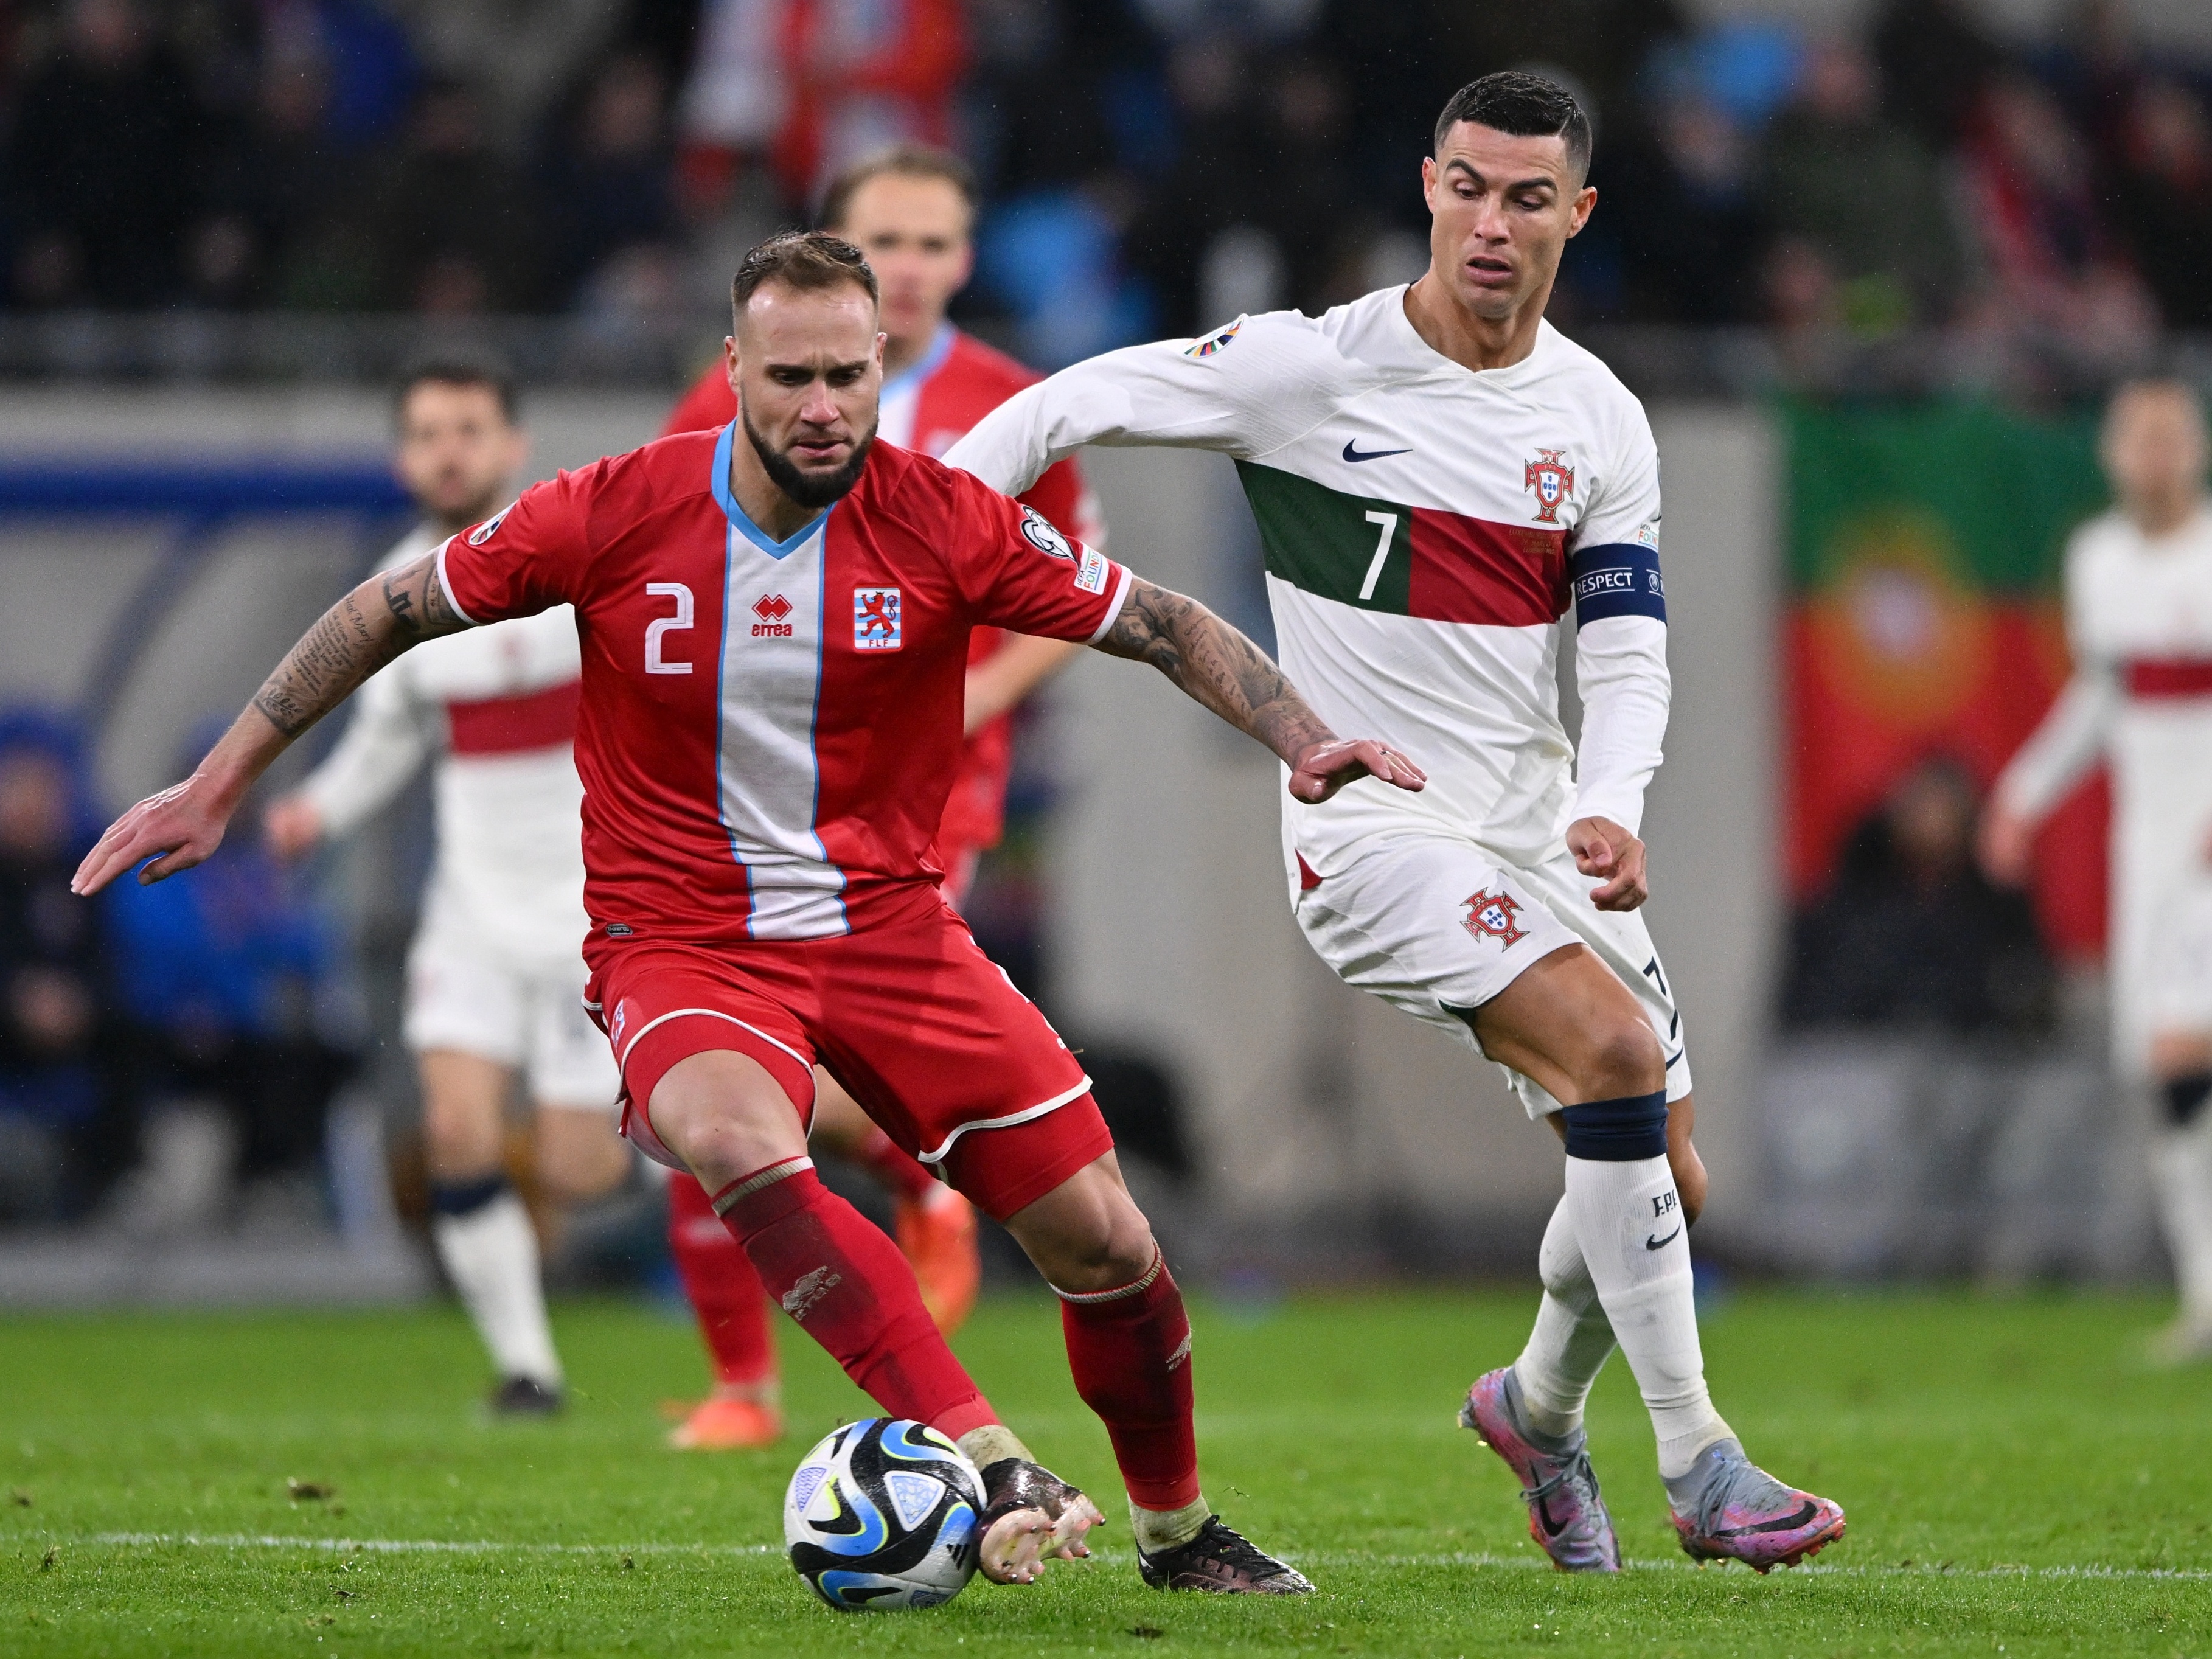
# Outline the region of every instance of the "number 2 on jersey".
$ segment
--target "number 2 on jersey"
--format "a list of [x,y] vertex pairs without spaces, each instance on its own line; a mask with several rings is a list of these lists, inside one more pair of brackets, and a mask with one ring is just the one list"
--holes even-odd
[[690,588],[686,584],[670,582],[649,582],[645,586],[648,597],[675,599],[675,614],[651,621],[645,630],[645,672],[649,674],[689,675],[694,670],[690,661],[667,661],[663,655],[665,634],[690,629],[695,626],[695,599]]
[[1375,554],[1367,569],[1358,596],[1362,602],[1371,599],[1389,554],[1398,520],[1399,514],[1370,510],[1364,514],[1366,522],[1380,526],[1380,532]]

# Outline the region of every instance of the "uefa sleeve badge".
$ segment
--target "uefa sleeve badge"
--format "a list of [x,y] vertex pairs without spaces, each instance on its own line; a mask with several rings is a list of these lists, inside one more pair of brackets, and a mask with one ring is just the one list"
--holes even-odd
[[866,587],[854,590],[854,642],[856,651],[899,650],[902,645],[901,590],[896,587]]

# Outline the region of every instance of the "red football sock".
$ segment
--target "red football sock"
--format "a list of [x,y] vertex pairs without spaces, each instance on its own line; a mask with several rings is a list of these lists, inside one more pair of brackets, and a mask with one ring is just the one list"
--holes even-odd
[[852,1149],[848,1156],[872,1174],[894,1194],[909,1199],[921,1199],[940,1184],[928,1169],[898,1146],[881,1127],[872,1125],[866,1133]]
[[714,1206],[731,1233],[740,1240],[769,1294],[843,1366],[849,1376],[892,1416],[920,1420],[953,1437],[998,1420],[991,1407],[948,1347],[921,1301],[911,1269],[886,1235],[821,1183],[808,1158],[781,1161],[732,1183],[715,1197]]
[[1180,1292],[1162,1257],[1156,1255],[1152,1269],[1131,1285],[1099,1292],[1078,1294],[1061,1291],[1064,1332],[1073,1378],[1079,1395],[1104,1422],[1131,1500],[1144,1510],[1173,1510],[1196,1502],[1200,1491],[1193,1415],[1189,1325]]
[[712,1358],[717,1381],[725,1384],[756,1384],[774,1379],[777,1366],[769,1330],[765,1292],[748,1256],[721,1222],[702,1186],[689,1174],[676,1173],[669,1182],[669,1240],[674,1263]]

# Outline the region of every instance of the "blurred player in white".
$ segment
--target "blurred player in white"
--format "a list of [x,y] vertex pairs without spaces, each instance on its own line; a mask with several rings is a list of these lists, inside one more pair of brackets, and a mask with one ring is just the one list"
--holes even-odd
[[[940,457],[977,419],[1038,377],[948,322],[947,307],[971,276],[977,190],[969,166],[951,152],[904,143],[860,159],[838,175],[823,197],[823,226],[864,252],[880,282],[885,374],[878,430],[885,441]],[[672,1252],[712,1357],[717,1383],[670,1437],[678,1448],[714,1450],[769,1443],[780,1435],[779,1383],[764,1297],[750,1265],[693,1179],[678,1172],[670,1182]],[[964,903],[982,854],[999,842],[1012,759],[1012,711],[1078,648],[1067,642],[977,629],[970,638],[961,763],[938,831],[937,860],[946,872],[942,891],[957,909]],[[860,1163],[894,1195],[894,1227],[933,1316],[949,1335],[970,1311],[981,1278],[972,1206],[892,1142],[826,1072],[817,1071],[817,1103],[809,1145]],[[1086,546],[1103,550],[1105,529],[1073,459],[1050,466],[1020,498]],[[700,376],[667,421],[665,433],[722,428],[738,408],[726,371],[719,362]]]
[[[1134,347],[1079,364],[1013,398],[946,457],[1008,491],[1086,443],[1179,445],[1233,455],[1261,532],[1282,663],[1328,720],[1382,732],[1430,766],[1430,787],[1417,797],[1355,783],[1328,805],[1285,808],[1283,835],[1290,896],[1302,931],[1337,972],[1500,1063],[1531,1116],[1549,1116],[1566,1143],[1566,1188],[1541,1248],[1544,1302],[1521,1358],[1476,1382],[1462,1413],[1522,1479],[1533,1535],[1563,1570],[1617,1571],[1620,1549],[1586,1453],[1583,1403],[1617,1340],[1650,1409],[1674,1528],[1692,1556],[1792,1564],[1843,1534],[1843,1510],[1759,1471],[1712,1405],[1703,1374],[1685,1229],[1704,1200],[1686,1049],[1670,986],[1637,908],[1647,896],[1638,823],[1668,714],[1657,455],[1641,406],[1599,362],[1541,320],[1564,247],[1593,209],[1588,121],[1567,92],[1541,77],[1507,72],[1472,82],[1446,105],[1422,179],[1433,222],[1429,272],[1310,319],[1291,311],[1242,318],[1203,338]],[[1571,603],[1583,719],[1579,760],[1559,719],[1557,667]]]
[[2114,1066],[2127,1087],[2156,1094],[2153,1166],[2161,1223],[2177,1267],[2180,1310],[2155,1348],[2169,1362],[2212,1358],[2212,509],[2206,498],[2208,447],[2204,416],[2194,392],[2179,382],[2149,380],[2122,387],[2106,411],[2100,454],[2117,504],[2076,531],[2067,551],[2064,591],[2075,675],[2045,720],[2001,777],[1982,829],[1982,858],[1992,878],[2017,885],[2029,874],[2035,829],[2100,759],[2112,766],[2110,999]]
[[[320,767],[267,815],[270,844],[288,859],[349,832],[387,804],[426,761],[434,760],[438,854],[408,964],[404,1039],[418,1060],[436,1248],[499,1374],[490,1403],[501,1413],[548,1413],[560,1407],[563,1378],[547,1320],[532,1222],[504,1173],[504,1106],[520,1073],[536,1106],[535,1170],[549,1196],[576,1202],[617,1185],[630,1163],[616,1130],[619,1079],[605,1040],[584,1011],[581,786],[572,754],[581,663],[572,610],[566,607],[438,640],[404,657],[363,685],[346,732]],[[396,469],[423,519],[382,561],[385,569],[413,562],[458,531],[486,520],[513,489],[528,447],[501,372],[459,360],[415,369],[398,393]]]

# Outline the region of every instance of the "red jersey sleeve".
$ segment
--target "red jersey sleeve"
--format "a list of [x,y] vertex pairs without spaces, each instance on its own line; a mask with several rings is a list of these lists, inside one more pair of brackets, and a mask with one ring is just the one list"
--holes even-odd
[[1049,522],[1084,545],[1103,550],[1106,544],[1105,529],[1097,500],[1079,470],[1076,458],[1071,455],[1049,467],[1018,499],[1043,515]]
[[1036,509],[1002,496],[967,473],[949,471],[954,489],[955,533],[950,541],[956,577],[978,623],[1018,633],[1090,643],[1103,635],[1126,599],[1130,574],[1103,555],[1069,538]]
[[670,414],[660,435],[665,436],[699,430],[720,429],[736,417],[736,401],[722,363],[718,360],[699,376]]
[[555,479],[533,485],[509,507],[481,523],[447,539],[436,556],[441,582],[455,609],[471,623],[478,625],[539,612],[576,598],[580,574],[588,558],[585,486],[596,467],[580,473],[562,472]]

